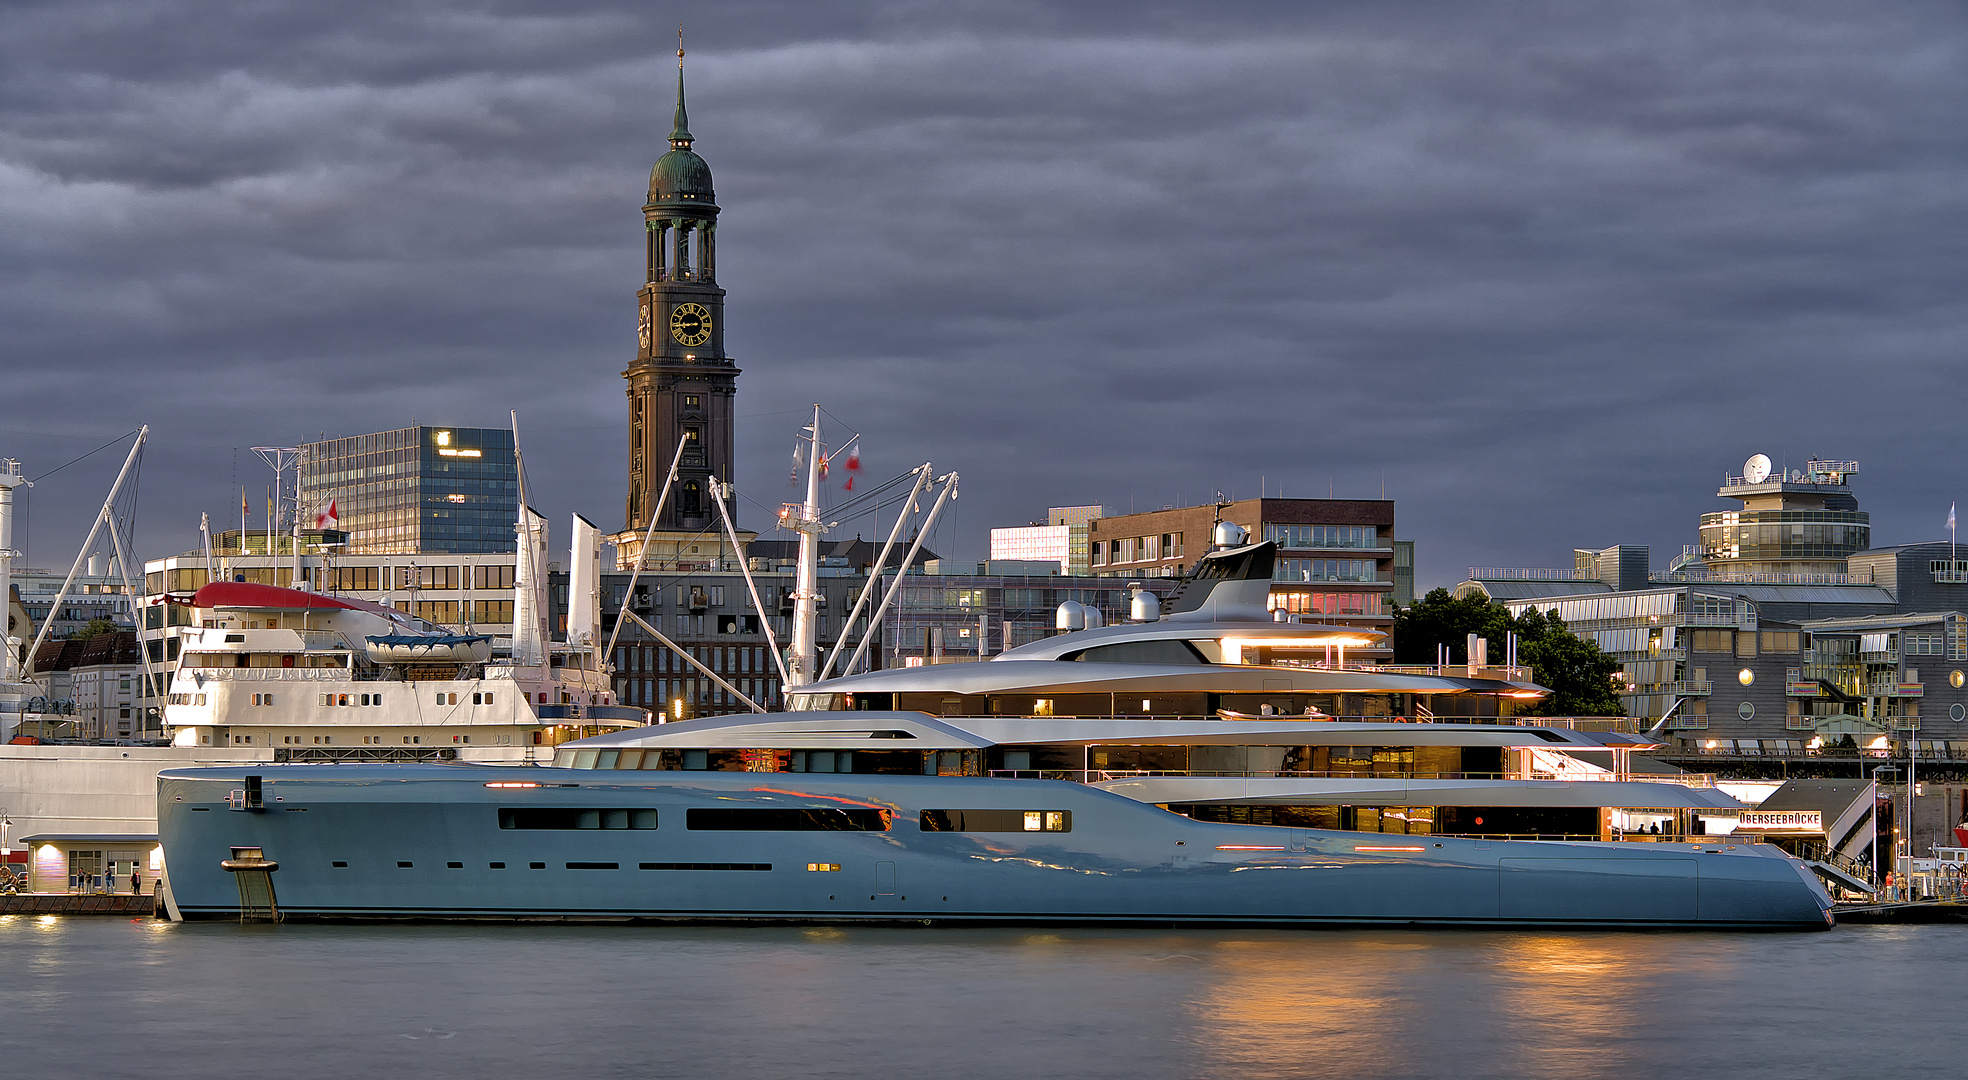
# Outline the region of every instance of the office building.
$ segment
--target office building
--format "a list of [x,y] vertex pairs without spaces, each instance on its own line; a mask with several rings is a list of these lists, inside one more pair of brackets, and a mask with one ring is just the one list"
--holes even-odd
[[1668,760],[1741,771],[1831,768],[1826,746],[1852,746],[1846,773],[1861,766],[1858,755],[1903,755],[1910,741],[1916,754],[1950,770],[1968,766],[1968,595],[1968,575],[1948,542],[1869,549],[1870,526],[1849,486],[1858,463],[1813,460],[1799,472],[1772,471],[1760,454],[1717,493],[1743,502],[1743,509],[1702,514],[1700,546],[1688,546],[1665,570],[1652,570],[1644,545],[1577,550],[1570,569],[1473,568],[1455,595],[1490,597],[1516,613],[1548,610],[1621,661],[1622,700],[1631,716],[1660,720],[1682,740]]
[[[1272,611],[1309,621],[1387,631],[1392,625],[1392,602],[1397,580],[1394,502],[1390,500],[1337,500],[1260,498],[1099,518],[1089,525],[1089,564],[1093,576],[1141,580],[1181,576],[1196,558],[1208,550],[1214,526],[1219,519],[1244,527],[1252,540],[1277,541],[1279,549],[1270,600]],[[1363,661],[1391,658],[1391,648],[1360,649]],[[1406,544],[1408,589],[1412,591],[1412,544]]]
[[989,561],[996,562],[1030,562],[1047,561],[1059,563],[1061,575],[1083,577],[1089,574],[1089,539],[1091,522],[1107,515],[1105,507],[1096,505],[1048,508],[1046,522],[1017,527],[991,529]]
[[519,492],[513,437],[510,430],[421,426],[309,443],[300,448],[298,504],[304,528],[332,503],[338,513],[336,528],[347,534],[346,555],[406,555],[424,553],[514,553]]

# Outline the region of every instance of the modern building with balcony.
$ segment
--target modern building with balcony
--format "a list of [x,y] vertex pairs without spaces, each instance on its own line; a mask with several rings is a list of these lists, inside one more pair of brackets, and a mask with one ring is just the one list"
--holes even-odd
[[[1405,575],[1406,592],[1412,595],[1412,543],[1394,540],[1395,504],[1390,500],[1338,500],[1261,498],[1100,518],[1091,523],[1089,561],[1093,576],[1140,580],[1179,576],[1208,548],[1213,527],[1218,520],[1239,524],[1256,540],[1275,541],[1280,545],[1269,604],[1282,618],[1383,630],[1391,628],[1395,593]],[[1391,658],[1390,648],[1365,649],[1360,659],[1369,662]]]
[[1649,570],[1647,548],[1631,546],[1575,551],[1571,569],[1474,568],[1455,594],[1489,596],[1515,613],[1548,610],[1622,661],[1623,700],[1630,715],[1665,720],[1692,766],[1707,769],[1726,758],[1737,771],[1847,775],[1910,752],[1943,772],[1968,773],[1968,575],[1948,542],[1867,550],[1869,525],[1849,491],[1856,463],[1813,460],[1803,472],[1780,474],[1753,458],[1741,477],[1732,476],[1718,494],[1744,500],[1744,510],[1702,515],[1702,546],[1687,549],[1664,570]]
[[27,618],[25,640],[30,640],[45,622],[53,621],[48,634],[51,639],[67,637],[96,620],[107,620],[124,629],[134,629],[136,625],[135,603],[112,557],[105,568],[100,557],[91,557],[71,585],[68,594],[58,607],[55,603],[68,573],[64,570],[41,568],[17,568],[12,572],[13,583]]

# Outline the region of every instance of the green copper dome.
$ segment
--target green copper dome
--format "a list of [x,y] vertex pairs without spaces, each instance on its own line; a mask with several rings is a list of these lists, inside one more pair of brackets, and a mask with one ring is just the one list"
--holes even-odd
[[677,104],[672,131],[669,137],[672,149],[658,160],[652,170],[649,189],[649,202],[674,201],[707,202],[715,201],[711,174],[707,163],[691,149],[693,138],[688,128],[684,96],[683,71],[679,63]]
[[650,202],[684,201],[701,202],[715,201],[711,172],[706,162],[692,150],[685,147],[672,150],[659,158],[652,170],[648,194]]

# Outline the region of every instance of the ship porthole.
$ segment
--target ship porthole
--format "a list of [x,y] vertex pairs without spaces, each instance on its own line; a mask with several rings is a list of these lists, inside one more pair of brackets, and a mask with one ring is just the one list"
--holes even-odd
[[1968,718],[1968,706],[1958,702],[1951,705],[1949,709],[1950,719],[1955,722],[1960,722]]
[[1755,715],[1755,706],[1750,702],[1745,701],[1740,704],[1738,708],[1738,715],[1741,720],[1748,721],[1752,719]]

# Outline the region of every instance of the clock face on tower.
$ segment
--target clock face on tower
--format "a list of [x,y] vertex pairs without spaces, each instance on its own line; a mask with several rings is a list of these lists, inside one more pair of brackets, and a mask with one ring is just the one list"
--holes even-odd
[[694,303],[682,303],[673,308],[669,322],[671,335],[678,344],[694,347],[702,345],[710,339],[712,332],[712,323],[709,311],[704,306]]
[[646,349],[650,346],[652,327],[652,306],[646,302],[640,308],[640,313],[638,337],[641,348]]

